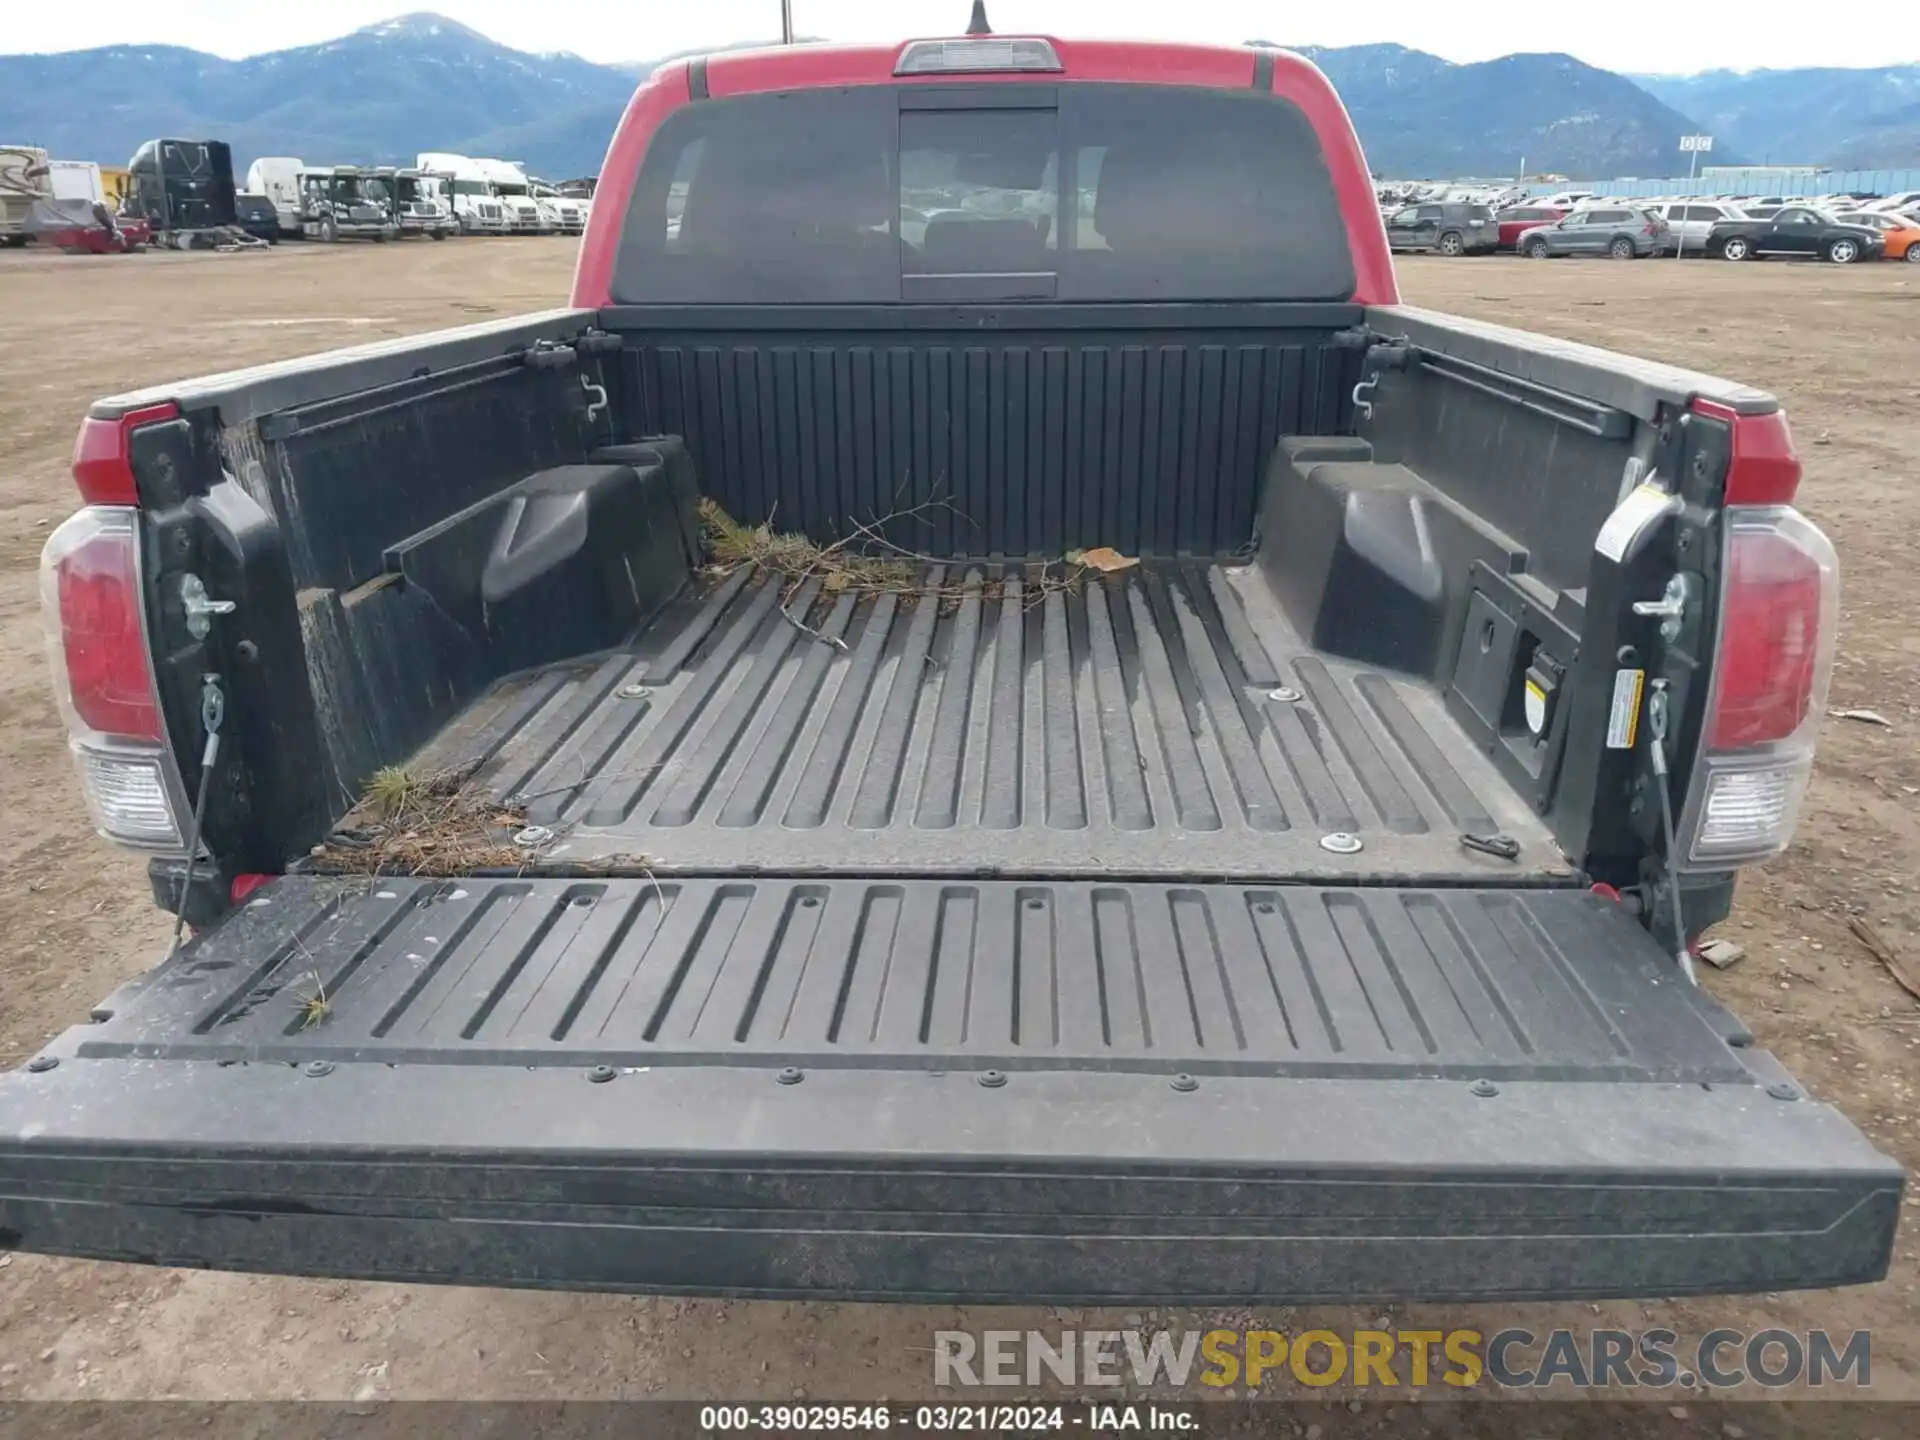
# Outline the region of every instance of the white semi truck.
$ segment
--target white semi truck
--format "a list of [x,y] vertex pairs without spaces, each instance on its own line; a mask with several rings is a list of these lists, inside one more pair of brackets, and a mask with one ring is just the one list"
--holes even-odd
[[492,179],[479,162],[468,156],[447,152],[421,152],[416,159],[416,169],[448,176],[454,220],[460,234],[504,234],[513,232],[516,223],[506,204],[495,192]]
[[591,211],[589,201],[565,194],[556,186],[537,177],[529,177],[530,194],[541,210],[543,230],[572,235],[582,234]]
[[245,178],[244,193],[266,196],[271,201],[278,216],[281,236],[300,236],[303,232],[303,199],[301,173],[310,167],[297,157],[275,156],[258,158],[251,163]]
[[494,193],[510,218],[515,234],[549,233],[558,227],[557,213],[550,217],[533,197],[527,175],[518,163],[492,158],[478,158],[473,163],[492,185]]
[[451,177],[414,169],[401,169],[397,171],[383,171],[395,189],[395,215],[402,236],[424,233],[438,242],[457,230],[451,203]]

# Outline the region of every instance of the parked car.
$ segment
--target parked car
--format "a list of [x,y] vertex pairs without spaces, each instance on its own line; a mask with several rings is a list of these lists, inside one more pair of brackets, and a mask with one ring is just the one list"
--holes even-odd
[[1710,255],[1733,261],[1774,257],[1821,258],[1840,265],[1878,256],[1884,248],[1882,232],[1871,226],[1844,224],[1813,208],[1785,205],[1770,217],[1721,221],[1711,228],[1706,244]]
[[1395,252],[1433,252],[1447,256],[1493,253],[1499,244],[1492,210],[1484,204],[1458,203],[1428,203],[1403,208],[1389,217],[1386,223],[1389,246]]
[[266,194],[242,192],[236,194],[234,204],[236,223],[247,234],[270,243],[277,243],[281,233],[281,221],[278,209],[273,199]]
[[1904,214],[1872,211],[1850,211],[1835,216],[1841,224],[1856,225],[1877,230],[1881,234],[1884,258],[1920,264],[1920,220]]
[[1568,209],[1537,204],[1519,206],[1499,211],[1495,217],[1497,232],[1497,248],[1510,252],[1517,249],[1520,238],[1527,230],[1559,221],[1569,213]]
[[[48,539],[41,571],[62,724],[97,826],[149,854],[152,891],[196,936],[0,1076],[0,1241],[6,1249],[195,1268],[628,1292],[1260,1307],[1351,1299],[1634,1297],[1865,1284],[1888,1273],[1906,1175],[1837,1109],[1804,1089],[1692,975],[1689,939],[1728,915],[1739,872],[1788,846],[1825,713],[1839,600],[1834,548],[1792,505],[1800,470],[1778,401],[1746,384],[1403,304],[1350,123],[1322,72],[1285,51],[1028,38],[748,50],[662,64],[624,112],[565,307],[120,393],[93,403],[73,453],[82,507]],[[913,246],[874,232],[909,200],[889,151],[971,184],[1050,195],[1051,240],[1019,212],[946,208]],[[710,575],[701,517],[809,540],[820,567],[793,580],[749,558]],[[1064,224],[1044,169],[1072,144],[1100,150],[1089,226]],[[876,585],[849,561],[908,513],[917,560]],[[1112,545],[1139,564],[1067,584],[1060,556]],[[72,859],[74,883],[107,888],[127,871]]]
[[1920,189],[1900,192],[1867,202],[1863,208],[1879,211],[1901,212],[1920,207]]
[[1673,238],[1673,248],[1683,256],[1689,253],[1704,254],[1708,237],[1714,224],[1746,218],[1738,208],[1727,202],[1688,199],[1684,201],[1668,201],[1650,207],[1665,221]]
[[1555,223],[1524,231],[1517,244],[1521,253],[1532,259],[1574,255],[1603,255],[1622,260],[1660,255],[1670,248],[1670,235],[1664,220],[1648,210],[1621,206],[1578,209]]

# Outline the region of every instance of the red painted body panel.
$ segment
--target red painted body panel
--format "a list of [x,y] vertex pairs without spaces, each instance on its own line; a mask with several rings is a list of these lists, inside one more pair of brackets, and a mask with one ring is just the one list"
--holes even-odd
[[1803,472],[1785,415],[1777,410],[1761,414],[1738,414],[1729,407],[1710,400],[1696,399],[1690,407],[1695,413],[1726,421],[1732,427],[1731,456],[1725,487],[1726,505],[1785,505],[1793,503]]
[[86,417],[79,428],[71,460],[71,473],[86,504],[137,507],[140,503],[130,461],[130,438],[133,431],[145,425],[173,420],[180,414],[177,406],[170,402],[128,412],[113,420]]

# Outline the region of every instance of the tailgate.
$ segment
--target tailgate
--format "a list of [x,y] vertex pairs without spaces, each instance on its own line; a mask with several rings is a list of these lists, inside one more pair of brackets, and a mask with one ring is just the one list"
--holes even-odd
[[1579,891],[760,878],[353,880],[284,878],[0,1083],[0,1228],[19,1248],[106,1258],[303,1274],[618,1290],[972,1300],[1275,1302],[1351,1298],[1664,1295],[1836,1285],[1885,1274],[1903,1176],[1835,1111],[1804,1096],[1726,1011],[1684,984],[1624,910]]

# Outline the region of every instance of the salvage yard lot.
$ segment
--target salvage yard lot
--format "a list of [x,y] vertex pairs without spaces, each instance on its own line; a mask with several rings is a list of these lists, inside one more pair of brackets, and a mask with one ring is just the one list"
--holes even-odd
[[[1834,538],[1843,566],[1843,626],[1832,708],[1873,710],[1891,725],[1829,720],[1810,804],[1792,852],[1743,884],[1727,934],[1747,949],[1745,962],[1706,980],[1805,1083],[1911,1168],[1920,1157],[1920,1009],[1848,928],[1862,916],[1920,973],[1920,492],[1911,480],[1920,448],[1920,267],[1522,260],[1401,260],[1408,301],[1724,374],[1778,392],[1788,406],[1807,472],[1800,504]],[[0,1063],[11,1066],[161,954],[168,924],[148,903],[143,863],[107,849],[88,830],[47,688],[35,588],[39,546],[76,501],[65,467],[76,424],[90,398],[126,387],[557,305],[567,292],[574,246],[530,239],[101,258],[0,254],[0,445],[0,779],[8,816],[0,841]],[[0,1272],[0,1397],[551,1397],[912,1398],[929,1392],[933,1330],[1190,1323],[1204,1317],[1148,1311],[1096,1314],[637,1299],[337,1283],[152,1270],[19,1256]],[[1874,1329],[1874,1392],[1920,1399],[1917,1240],[1908,1227],[1886,1283],[1847,1292],[1674,1303],[1389,1309],[1402,1328],[1666,1325],[1688,1337],[1713,1328]],[[1369,1327],[1383,1308],[1262,1315],[1276,1329]]]

